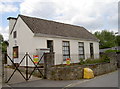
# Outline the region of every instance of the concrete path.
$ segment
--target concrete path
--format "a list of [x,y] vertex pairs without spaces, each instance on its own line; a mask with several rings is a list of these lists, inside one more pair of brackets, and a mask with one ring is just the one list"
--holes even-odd
[[114,72],[100,76],[96,77],[93,79],[88,79],[74,80],[59,81],[49,80],[47,80],[43,79],[34,81],[19,83],[14,84],[10,84],[11,87],[62,87],[64,89],[74,87],[118,87],[118,71],[116,71]]
[[[26,81],[18,71],[15,72],[15,73],[8,83],[8,84],[12,84],[19,83],[26,82]],[[6,70],[4,72],[5,76],[4,81],[7,81],[9,77],[10,77],[14,70],[15,69],[8,68],[3,69]],[[42,79],[34,76],[31,76],[30,80],[28,81],[34,81],[40,79]],[[25,76],[26,76],[23,72],[21,73]]]

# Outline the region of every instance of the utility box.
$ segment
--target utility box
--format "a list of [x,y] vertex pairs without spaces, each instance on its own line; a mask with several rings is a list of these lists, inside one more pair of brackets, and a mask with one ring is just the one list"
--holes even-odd
[[93,78],[94,76],[93,70],[89,68],[84,68],[84,78],[87,79]]

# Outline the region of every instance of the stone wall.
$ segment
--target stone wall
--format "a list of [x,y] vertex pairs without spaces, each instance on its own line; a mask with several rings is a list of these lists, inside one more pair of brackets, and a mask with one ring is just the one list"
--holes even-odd
[[83,77],[83,69],[86,68],[91,68],[93,71],[95,76],[111,72],[117,69],[117,65],[113,63],[103,63],[101,64],[84,65],[74,66],[60,67],[51,67],[48,73],[47,78],[47,79],[60,80],[69,80],[82,79]]
[[95,76],[100,75],[111,72],[117,70],[117,66],[116,57],[115,55],[117,54],[105,54],[108,55],[110,58],[110,63],[102,63],[96,64],[82,65],[67,66],[63,67],[49,67],[48,71],[47,72],[47,79],[58,80],[69,80],[82,79],[83,77],[83,69],[86,68],[91,68],[93,71]]
[[120,52],[118,52],[117,55],[117,65],[119,69],[120,67]]
[[120,68],[120,52],[115,53],[114,51],[114,53],[110,53],[104,54],[110,57],[111,59],[111,63],[117,63],[117,67]]
[[75,66],[71,67],[53,67],[49,70],[48,74],[47,79],[60,80],[68,80],[77,79],[81,79],[82,77],[83,71],[81,66]]

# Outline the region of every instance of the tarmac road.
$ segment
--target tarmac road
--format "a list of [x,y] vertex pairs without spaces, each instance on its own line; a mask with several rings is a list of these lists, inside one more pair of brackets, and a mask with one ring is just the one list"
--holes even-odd
[[74,84],[73,84],[70,86],[68,87],[118,87],[118,71],[117,71],[107,74],[96,77],[93,79],[87,80],[83,82],[78,82]]

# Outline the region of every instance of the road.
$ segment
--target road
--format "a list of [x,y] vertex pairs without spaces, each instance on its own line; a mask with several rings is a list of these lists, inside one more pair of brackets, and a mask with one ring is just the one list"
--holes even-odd
[[96,77],[92,79],[88,79],[74,80],[59,81],[49,80],[41,79],[39,80],[26,82],[13,84],[9,84],[9,86],[14,87],[62,87],[64,89],[64,88],[66,89],[66,88],[70,89],[72,87],[118,87],[118,71],[114,71],[116,72],[113,72],[99,76]]
[[118,87],[118,71],[117,71],[107,74],[96,77],[93,79],[87,80],[83,80],[85,81],[75,83],[70,85],[69,87]]

